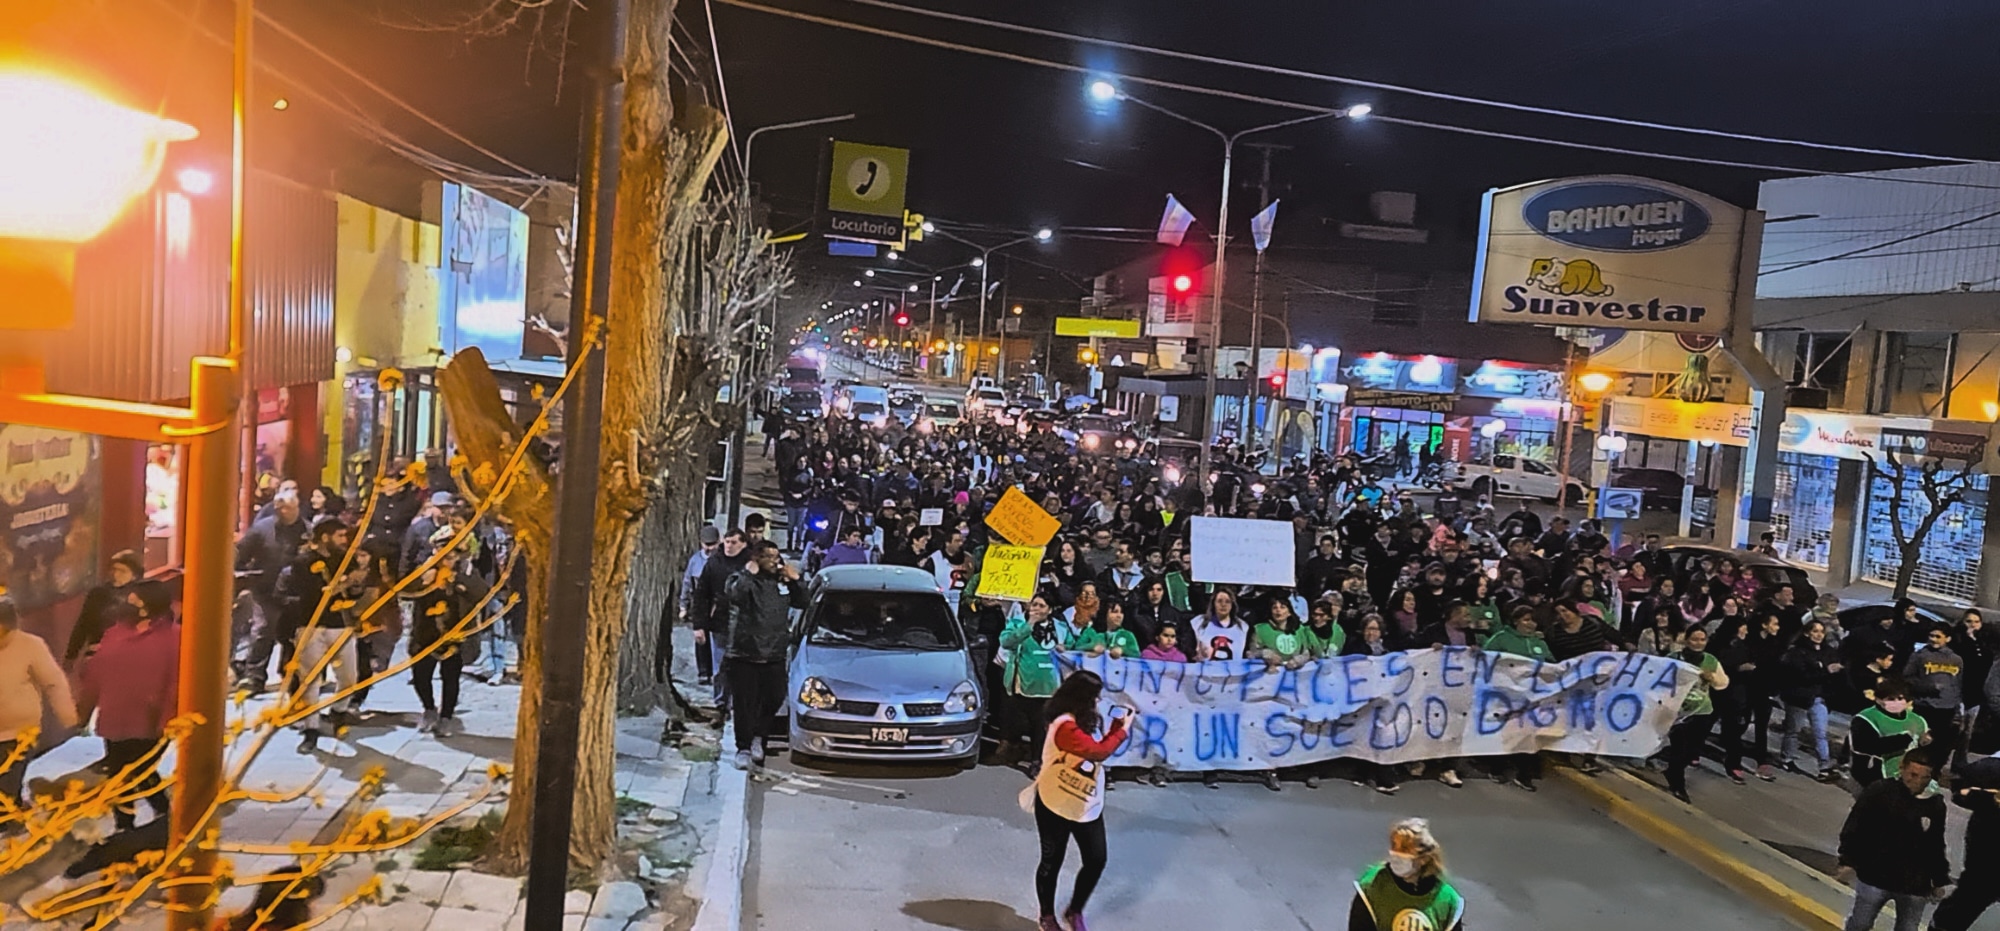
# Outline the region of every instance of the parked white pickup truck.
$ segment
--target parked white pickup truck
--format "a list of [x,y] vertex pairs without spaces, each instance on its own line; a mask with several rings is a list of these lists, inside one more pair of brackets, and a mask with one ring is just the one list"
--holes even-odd
[[1563,481],[1554,468],[1538,460],[1503,454],[1494,456],[1491,463],[1464,463],[1447,466],[1448,483],[1455,489],[1490,498],[1497,496],[1531,497],[1552,501],[1567,487],[1569,504],[1583,501],[1586,489],[1582,482],[1573,478]]

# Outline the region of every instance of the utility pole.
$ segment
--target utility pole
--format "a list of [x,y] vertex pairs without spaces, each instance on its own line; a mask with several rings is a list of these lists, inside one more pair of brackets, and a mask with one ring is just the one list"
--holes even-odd
[[[576,778],[592,572],[605,363],[601,340],[571,340],[570,363],[582,365],[578,381],[566,398],[548,603],[553,617],[541,627],[542,696],[526,883],[525,927],[556,928],[563,923]],[[582,45],[597,54],[588,72],[596,87],[584,109],[581,136],[577,270],[571,313],[579,332],[592,316],[605,316],[609,305],[614,211],[619,180],[627,27],[631,0],[611,0],[583,15],[591,28]],[[554,617],[582,618],[581,622],[558,623]]]
[[[1261,301],[1264,264],[1264,251],[1257,248],[1255,255],[1250,344],[1250,383],[1245,386],[1245,398],[1241,421],[1242,448],[1247,453],[1256,443],[1257,426],[1255,408],[1263,393],[1259,367],[1261,350],[1262,318]],[[1248,146],[1260,150],[1262,156],[1259,186],[1259,210],[1270,204],[1270,185],[1273,151],[1287,147],[1270,144],[1253,143]]]

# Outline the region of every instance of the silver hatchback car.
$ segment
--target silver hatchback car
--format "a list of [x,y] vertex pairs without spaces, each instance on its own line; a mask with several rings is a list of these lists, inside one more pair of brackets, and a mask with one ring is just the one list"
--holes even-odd
[[964,633],[932,573],[902,566],[848,565],[821,570],[813,582],[812,601],[797,622],[789,671],[789,747],[795,759],[826,758],[976,761],[986,702]]

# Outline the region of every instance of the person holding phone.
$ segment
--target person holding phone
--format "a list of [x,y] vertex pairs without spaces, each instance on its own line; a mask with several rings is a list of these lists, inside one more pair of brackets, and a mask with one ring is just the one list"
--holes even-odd
[[[1127,737],[1125,708],[1113,708],[1111,721],[1102,738],[1096,736],[1102,721],[1097,709],[1103,683],[1096,674],[1080,670],[1069,675],[1046,704],[1047,725],[1044,740],[1042,765],[1034,783],[1023,793],[1022,802],[1035,816],[1040,843],[1040,859],[1036,872],[1036,892],[1040,910],[1039,931],[1087,931],[1082,914],[1107,862],[1106,838],[1102,815],[1105,786],[1105,761],[1117,751]],[[1054,905],[1057,882],[1071,839],[1075,840],[1082,860],[1062,922],[1058,923]]]

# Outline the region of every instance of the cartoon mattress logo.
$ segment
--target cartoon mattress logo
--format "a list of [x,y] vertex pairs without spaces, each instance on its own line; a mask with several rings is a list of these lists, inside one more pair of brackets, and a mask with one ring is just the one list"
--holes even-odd
[[1536,258],[1532,261],[1525,283],[1546,292],[1561,295],[1610,296],[1614,290],[1612,286],[1604,282],[1601,269],[1592,261],[1585,259]]
[[[1700,325],[1709,313],[1706,307],[1673,303],[1658,297],[1637,297],[1623,301],[1599,300],[1613,296],[1616,288],[1605,280],[1604,271],[1592,260],[1550,257],[1531,260],[1524,282],[1505,288],[1503,312],[1555,317],[1576,318],[1575,322],[1547,321],[1555,325],[1588,326],[1599,320],[1613,325],[1641,322]],[[1530,293],[1530,287],[1550,297]]]

